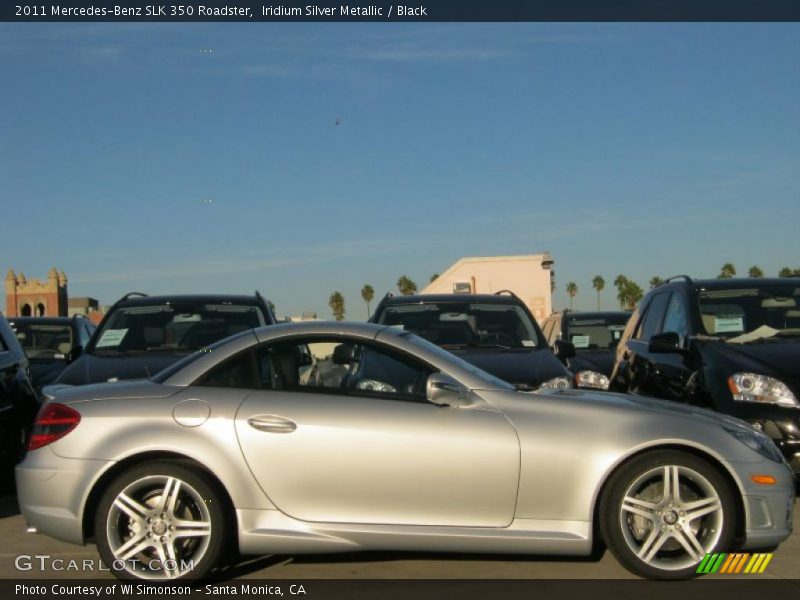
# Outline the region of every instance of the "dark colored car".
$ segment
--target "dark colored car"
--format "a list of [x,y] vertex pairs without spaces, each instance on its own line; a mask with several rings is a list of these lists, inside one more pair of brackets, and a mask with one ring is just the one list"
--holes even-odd
[[30,380],[28,359],[4,316],[0,312],[0,485],[6,487],[10,482],[13,467],[21,456],[24,449],[28,431],[39,407],[39,403]]
[[614,364],[616,347],[622,335],[631,313],[621,311],[589,312],[578,312],[565,311],[554,313],[545,320],[542,329],[549,344],[556,351],[558,340],[569,341],[575,349],[575,355],[565,359],[567,367],[575,376],[576,387],[607,390]]
[[773,440],[800,480],[800,323],[800,278],[763,279],[759,278],[698,280],[679,275],[648,292],[633,315],[618,345],[611,389],[683,402],[713,409],[749,422]]
[[493,294],[446,294],[387,296],[379,303],[370,321],[399,327],[423,337],[482,369],[522,389],[564,389],[572,387],[572,376],[549,348],[537,323],[524,303],[516,296],[508,292]]
[[8,320],[29,360],[31,377],[35,389],[40,390],[42,386],[53,383],[74,358],[78,358],[97,326],[81,314],[73,317],[13,317]]
[[79,357],[62,372],[55,383],[73,385],[149,377],[184,357],[219,340],[244,330],[275,323],[275,318],[266,301],[257,293],[253,296],[219,295],[151,296],[131,292],[111,307]]

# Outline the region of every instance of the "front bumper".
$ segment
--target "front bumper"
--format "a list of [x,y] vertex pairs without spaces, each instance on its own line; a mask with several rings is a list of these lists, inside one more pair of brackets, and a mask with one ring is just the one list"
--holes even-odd
[[[739,476],[742,487],[745,518],[744,536],[740,549],[751,550],[771,547],[781,543],[791,535],[795,493],[794,475],[786,465],[767,461],[756,463],[736,463],[732,465]],[[762,485],[752,482],[751,475],[772,475],[777,482],[773,485]]]
[[59,457],[48,447],[44,447],[27,454],[25,458],[16,468],[16,485],[20,509],[28,524],[39,532],[63,541],[78,544],[84,544],[83,525],[83,509],[90,491],[97,480],[113,461],[71,459]]
[[800,484],[800,410],[793,408],[763,405],[752,403],[741,403],[734,407],[733,416],[742,419],[772,439],[789,464],[795,476],[796,483]]

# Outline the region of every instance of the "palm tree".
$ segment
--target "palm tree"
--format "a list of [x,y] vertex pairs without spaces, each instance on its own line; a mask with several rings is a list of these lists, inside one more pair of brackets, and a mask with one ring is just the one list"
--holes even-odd
[[749,278],[763,278],[764,274],[763,270],[759,267],[754,265],[749,268],[748,273]]
[[567,293],[570,298],[570,310],[573,311],[573,300],[578,291],[578,286],[573,282],[568,282],[566,289]]
[[663,279],[659,276],[654,276],[649,280],[650,288],[652,289],[663,283]]
[[592,287],[596,290],[597,294],[597,310],[600,311],[600,292],[605,288],[605,282],[603,277],[597,274],[592,280]]
[[791,277],[800,275],[800,269],[793,269],[789,267],[784,267],[780,269],[778,276],[781,277]]
[[643,291],[640,286],[634,282],[627,279],[624,284],[618,288],[619,290],[617,297],[620,303],[621,308],[631,311],[634,309],[643,296]]
[[367,318],[370,319],[370,303],[374,298],[374,290],[372,286],[367,284],[362,287],[361,294],[362,298],[365,302],[367,307]]
[[735,266],[731,263],[725,263],[721,268],[720,274],[716,277],[722,279],[726,279],[734,277],[736,274],[736,270]]
[[439,275],[438,273],[435,273],[431,275],[429,282],[431,282],[431,283],[437,279],[438,279]]
[[623,309],[626,304],[626,300],[625,287],[629,281],[625,275],[619,274],[614,281],[614,285],[618,291],[617,297],[620,303],[620,308]]
[[404,275],[397,280],[397,285],[398,289],[402,295],[410,295],[414,294],[417,290],[417,286],[415,282],[406,276]]
[[345,314],[345,300],[343,296],[339,291],[334,291],[331,295],[328,302],[329,306],[336,321],[343,321]]

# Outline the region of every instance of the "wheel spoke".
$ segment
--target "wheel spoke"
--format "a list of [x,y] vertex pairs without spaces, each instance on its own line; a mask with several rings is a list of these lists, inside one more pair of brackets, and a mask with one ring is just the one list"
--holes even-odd
[[670,466],[665,466],[663,474],[663,500],[669,500],[675,502],[680,502],[679,477],[679,470],[677,466],[672,465]]
[[686,512],[686,521],[690,522],[708,514],[713,513],[721,509],[721,503],[717,497],[710,497],[683,504],[683,508]]
[[164,542],[155,545],[161,567],[166,577],[170,579],[178,577],[180,574],[175,556],[174,547],[171,542]]
[[700,561],[704,556],[706,552],[691,530],[686,528],[675,533],[674,536],[692,558],[694,561]]
[[170,515],[174,515],[174,511],[180,491],[181,481],[175,478],[169,477],[166,482],[158,505],[157,511],[166,512]]
[[195,537],[203,537],[211,535],[211,522],[201,521],[177,520],[174,521],[175,529],[172,536],[176,538]]
[[627,496],[623,499],[621,508],[623,511],[638,515],[651,521],[655,522],[655,513],[657,509],[657,503],[642,500],[633,496]]
[[638,554],[637,552],[638,557],[647,562],[651,560],[669,537],[670,536],[658,528],[654,527],[650,534],[640,548]]
[[153,546],[149,539],[147,539],[144,532],[140,532],[127,541],[114,552],[115,557],[119,560],[126,561],[151,546]]
[[141,504],[124,493],[120,493],[114,501],[114,506],[128,515],[133,520],[141,524],[143,523],[151,512],[149,508]]

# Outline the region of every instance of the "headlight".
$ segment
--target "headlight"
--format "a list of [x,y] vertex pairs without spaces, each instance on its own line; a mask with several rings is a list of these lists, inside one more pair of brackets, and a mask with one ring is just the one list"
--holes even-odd
[[777,463],[781,463],[785,461],[783,456],[770,438],[758,432],[740,428],[724,427],[725,430],[738,440],[762,456]]
[[545,390],[559,390],[570,389],[572,386],[570,378],[566,377],[557,377],[546,381],[541,384],[538,389]]
[[609,386],[609,380],[607,376],[599,372],[586,370],[577,372],[575,380],[577,387],[590,388],[604,390],[608,390]]
[[794,395],[784,383],[777,379],[754,373],[736,373],[728,379],[728,386],[732,393],[734,401],[742,401],[777,404],[783,406],[798,407],[800,405]]

